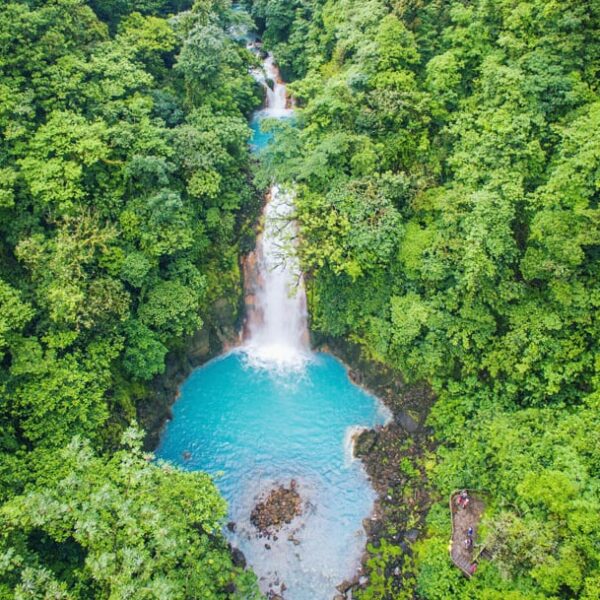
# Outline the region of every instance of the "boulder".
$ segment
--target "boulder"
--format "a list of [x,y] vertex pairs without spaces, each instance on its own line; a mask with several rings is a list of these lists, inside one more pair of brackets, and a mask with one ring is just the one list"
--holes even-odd
[[247,565],[247,562],[244,554],[239,548],[231,547],[232,562],[234,566],[240,568],[245,569]]
[[407,432],[412,434],[417,432],[419,428],[419,424],[414,417],[410,415],[408,411],[401,409],[397,414],[395,418],[396,423],[400,426]]
[[302,501],[297,489],[296,481],[292,480],[289,487],[281,485],[273,489],[261,500],[256,504],[251,513],[250,518],[251,523],[257,528],[260,534],[270,537],[284,525],[291,522],[294,518],[302,513]]

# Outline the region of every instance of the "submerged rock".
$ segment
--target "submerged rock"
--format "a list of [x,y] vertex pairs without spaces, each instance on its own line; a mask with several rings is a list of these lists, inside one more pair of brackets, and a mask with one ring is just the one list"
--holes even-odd
[[250,521],[258,530],[263,535],[269,536],[286,524],[290,523],[294,518],[302,513],[302,500],[296,488],[296,482],[292,480],[289,487],[281,485],[271,490],[263,500],[259,501],[251,512]]

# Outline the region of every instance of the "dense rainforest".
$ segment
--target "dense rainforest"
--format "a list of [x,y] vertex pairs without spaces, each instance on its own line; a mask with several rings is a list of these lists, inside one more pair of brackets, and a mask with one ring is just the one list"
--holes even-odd
[[[301,259],[306,273],[313,331],[359,343],[370,358],[400,370],[409,381],[428,381],[438,397],[428,418],[438,450],[427,458],[425,468],[434,501],[400,588],[395,588],[396,575],[385,565],[398,555],[392,541],[371,549],[372,583],[364,598],[598,598],[600,593],[600,213],[600,3],[596,0],[254,0],[252,10],[264,30],[264,40],[279,61],[299,106],[296,127],[278,126],[278,141],[265,159],[266,168],[296,183]],[[450,527],[447,495],[461,486],[483,491],[489,501],[483,523],[485,543],[492,560],[482,562],[476,576],[467,584],[446,556]]]
[[[255,60],[233,33],[245,17],[226,0],[4,0],[0,24],[0,599],[259,598],[255,575],[234,565],[220,530],[227,508],[209,477],[151,461],[134,418],[154,379],[164,372],[168,354],[183,349],[189,336],[209,323],[215,302],[226,297],[236,310],[240,293],[239,256],[251,247],[261,188],[275,175],[295,185],[300,257],[305,273],[313,332],[358,343],[368,358],[400,372],[408,382],[428,382],[437,396],[428,420],[434,451],[407,465],[428,489],[432,505],[400,573],[387,567],[399,556],[392,526],[378,545],[369,547],[369,582],[362,599],[600,599],[600,89],[600,0],[245,0],[268,50],[273,52],[298,104],[295,120],[272,125],[276,135],[253,179],[247,118],[262,98],[249,72]],[[469,581],[450,563],[448,494],[462,486],[483,491],[487,503],[482,531],[489,557]]]
[[[137,404],[144,402],[150,380],[165,369],[165,357],[202,325],[217,298],[237,298],[240,282],[237,257],[248,236],[261,201],[250,183],[247,116],[262,100],[248,69],[255,59],[229,33],[238,18],[227,2],[207,0],[194,3],[164,0],[28,0],[3,2],[0,20],[0,518],[0,598],[165,598],[255,597],[255,575],[234,567],[220,531],[226,507],[209,476],[182,472],[149,462],[134,422]],[[166,15],[189,8],[171,19]]]

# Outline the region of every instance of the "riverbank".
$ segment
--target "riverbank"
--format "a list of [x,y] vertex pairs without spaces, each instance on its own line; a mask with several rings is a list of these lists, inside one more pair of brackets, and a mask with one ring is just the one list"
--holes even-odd
[[180,386],[194,370],[239,343],[239,333],[243,316],[243,296],[240,286],[239,297],[233,301],[223,298],[218,300],[213,304],[210,314],[206,319],[203,327],[192,336],[186,339],[177,350],[171,352],[167,357],[165,371],[151,382],[144,398],[137,403],[137,420],[145,432],[144,446],[146,450],[152,451],[157,447],[161,433],[166,423],[172,416],[171,410],[178,397]]
[[340,592],[339,600],[363,595],[369,598],[398,597],[402,590],[405,595],[414,580],[412,546],[422,533],[426,514],[435,499],[428,484],[428,469],[433,463],[434,444],[431,431],[426,425],[427,415],[435,397],[426,384],[406,384],[400,374],[384,366],[365,359],[362,355],[359,347],[344,340],[327,338],[314,340],[316,347],[333,354],[347,365],[349,377],[357,384],[378,397],[392,413],[392,418],[386,425],[375,430],[365,430],[358,437],[355,444],[355,454],[362,462],[377,494],[377,498],[372,516],[363,522],[368,541],[361,568],[352,580],[343,582],[338,588]]

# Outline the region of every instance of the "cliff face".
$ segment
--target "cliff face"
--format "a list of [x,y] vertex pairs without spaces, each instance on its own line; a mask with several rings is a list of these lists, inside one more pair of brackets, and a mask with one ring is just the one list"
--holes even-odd
[[153,380],[148,393],[136,406],[138,422],[146,433],[144,445],[147,450],[153,450],[158,444],[161,431],[165,422],[171,415],[171,407],[177,398],[179,387],[194,369],[200,366],[238,343],[242,311],[242,296],[241,292],[232,298],[221,298],[213,304],[210,314],[206,317],[203,328],[187,339],[179,348],[168,355],[164,373]]

